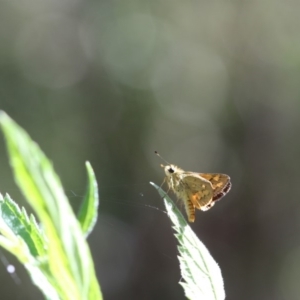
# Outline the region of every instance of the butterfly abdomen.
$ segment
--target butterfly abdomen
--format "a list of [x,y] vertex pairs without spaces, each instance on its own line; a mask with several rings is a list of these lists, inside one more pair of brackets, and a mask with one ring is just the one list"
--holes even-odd
[[186,213],[188,217],[189,222],[194,222],[195,220],[195,208],[193,204],[190,199],[186,196],[187,197],[182,198],[183,200],[186,212]]

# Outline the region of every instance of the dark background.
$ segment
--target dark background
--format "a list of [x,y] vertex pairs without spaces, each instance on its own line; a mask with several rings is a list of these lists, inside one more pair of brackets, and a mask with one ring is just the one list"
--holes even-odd
[[[98,222],[89,240],[105,300],[123,299],[184,299],[177,258],[176,242],[161,199],[148,181],[161,184],[164,175],[160,165],[162,161],[153,154],[157,149],[165,159],[189,171],[226,173],[232,177],[233,190],[211,210],[205,213],[198,211],[192,228],[208,248],[220,266],[224,277],[227,299],[299,299],[300,255],[299,157],[300,107],[300,2],[291,0],[259,1],[149,1],[129,0],[107,1],[57,0],[2,0],[0,4],[0,107],[29,132],[53,162],[73,206],[76,211],[85,192],[86,175],[84,163],[88,159],[94,168],[99,185],[101,201]],[[1,299],[42,299],[42,294],[31,284],[27,271],[10,255],[2,249],[0,269]],[[0,145],[0,189],[2,193],[8,192],[17,202],[28,207],[14,182],[2,138]],[[16,266],[16,275],[10,276],[7,272],[5,259]]]

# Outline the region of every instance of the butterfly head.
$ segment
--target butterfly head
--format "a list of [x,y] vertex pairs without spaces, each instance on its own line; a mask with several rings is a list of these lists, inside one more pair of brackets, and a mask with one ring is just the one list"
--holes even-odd
[[162,167],[164,167],[165,174],[168,176],[172,176],[172,174],[176,173],[178,171],[178,167],[174,165],[170,164],[171,165],[165,165],[167,166],[162,165]]

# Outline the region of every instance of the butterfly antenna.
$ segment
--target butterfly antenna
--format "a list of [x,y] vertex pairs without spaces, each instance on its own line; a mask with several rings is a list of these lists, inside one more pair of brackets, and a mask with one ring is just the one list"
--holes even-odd
[[160,160],[161,159],[169,165],[170,163],[163,158],[157,151],[154,151],[154,152],[159,158],[160,156]]

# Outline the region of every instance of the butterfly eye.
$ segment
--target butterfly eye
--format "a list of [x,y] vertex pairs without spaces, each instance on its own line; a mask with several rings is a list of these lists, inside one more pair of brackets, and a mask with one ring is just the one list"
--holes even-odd
[[169,168],[168,171],[170,173],[174,173],[174,169],[173,168]]

